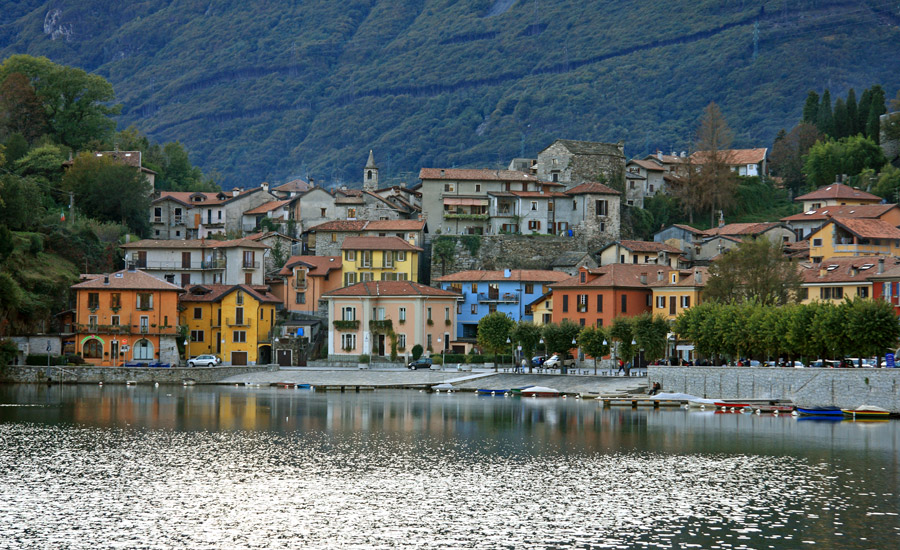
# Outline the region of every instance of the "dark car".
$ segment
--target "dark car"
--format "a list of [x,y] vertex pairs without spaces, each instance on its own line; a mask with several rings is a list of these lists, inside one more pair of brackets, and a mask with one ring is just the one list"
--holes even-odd
[[430,369],[432,365],[432,359],[429,357],[422,357],[418,359],[413,361],[408,364],[408,368],[412,370],[423,369]]

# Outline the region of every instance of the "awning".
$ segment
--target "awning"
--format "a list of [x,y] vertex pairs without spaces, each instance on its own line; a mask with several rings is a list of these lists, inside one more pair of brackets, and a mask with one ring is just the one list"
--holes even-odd
[[443,199],[444,205],[465,206],[485,206],[489,204],[489,201],[486,199],[464,198],[456,198],[448,197]]

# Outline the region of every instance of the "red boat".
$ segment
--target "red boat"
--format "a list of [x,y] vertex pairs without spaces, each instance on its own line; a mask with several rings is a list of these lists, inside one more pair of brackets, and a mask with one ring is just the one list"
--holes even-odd
[[715,402],[714,405],[720,408],[731,408],[740,409],[744,408],[751,407],[751,405],[747,403]]
[[560,394],[559,390],[547,387],[537,386],[531,386],[533,387],[526,388],[521,391],[521,397],[558,397]]

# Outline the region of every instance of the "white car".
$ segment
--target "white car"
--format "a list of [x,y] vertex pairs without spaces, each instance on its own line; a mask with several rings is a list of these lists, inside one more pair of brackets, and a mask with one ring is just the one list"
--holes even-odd
[[574,358],[570,356],[566,356],[561,360],[557,354],[554,354],[544,362],[542,366],[545,368],[559,368],[564,365],[568,367],[574,366],[575,362]]
[[221,361],[218,356],[212,355],[200,355],[195,357],[188,360],[188,367],[210,367],[218,365]]

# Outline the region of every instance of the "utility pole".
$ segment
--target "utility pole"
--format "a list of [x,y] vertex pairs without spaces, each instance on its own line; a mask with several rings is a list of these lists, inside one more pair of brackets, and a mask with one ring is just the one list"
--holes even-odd
[[70,215],[70,224],[74,224],[74,194],[73,192],[69,192],[69,197],[70,201],[69,205]]

